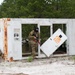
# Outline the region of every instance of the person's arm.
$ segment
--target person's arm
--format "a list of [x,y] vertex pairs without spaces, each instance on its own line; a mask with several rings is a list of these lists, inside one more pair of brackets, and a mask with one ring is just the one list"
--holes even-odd
[[28,38],[31,39],[35,40],[34,39],[36,38],[35,35],[32,34],[34,34],[33,31],[31,31]]

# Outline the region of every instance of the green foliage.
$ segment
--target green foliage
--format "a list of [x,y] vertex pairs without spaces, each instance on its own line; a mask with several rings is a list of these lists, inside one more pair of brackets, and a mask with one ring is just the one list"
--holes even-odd
[[74,65],[75,63],[75,55],[73,56],[72,57],[73,61],[74,59]]
[[[1,17],[5,18],[3,17],[19,18],[75,18],[75,0],[50,0],[52,1],[48,0],[3,0],[5,1],[1,4],[3,5],[0,5],[0,17],[3,18]],[[47,2],[49,1],[52,3]]]
[[75,60],[75,56],[73,56],[73,60]]
[[29,34],[34,28],[34,27],[38,27],[37,26],[36,24],[22,24],[22,37],[26,39],[28,38]]
[[[41,30],[40,35],[41,40],[42,38],[41,43],[42,45],[50,36],[50,26],[42,26],[40,28]],[[44,33],[45,33],[45,34],[44,35]]]
[[[2,4],[0,6],[0,18],[75,18],[75,0],[8,0],[4,0]],[[33,25],[28,25],[30,26],[26,25],[28,26],[25,25],[25,28],[23,25],[22,29],[23,27],[22,31],[23,33],[22,34],[23,38],[27,38],[29,33],[33,28]],[[43,28],[42,31],[44,33],[45,32],[47,28]],[[46,35],[46,34],[42,34],[41,38],[42,37],[45,37]],[[49,37],[45,38],[47,39]],[[50,3],[48,2],[50,1]],[[48,34],[49,34],[48,32],[47,36]]]
[[33,60],[33,57],[31,56],[29,57],[28,57],[27,61],[30,62],[34,61]]

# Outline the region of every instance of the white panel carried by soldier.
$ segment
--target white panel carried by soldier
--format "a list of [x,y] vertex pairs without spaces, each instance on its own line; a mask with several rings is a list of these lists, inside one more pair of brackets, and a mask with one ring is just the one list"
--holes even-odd
[[29,34],[29,38],[28,36],[29,40],[29,46],[32,52],[32,55],[33,59],[34,59],[36,55],[36,51],[38,47],[39,39],[40,35],[39,37],[39,30],[37,26],[36,28],[34,28]]

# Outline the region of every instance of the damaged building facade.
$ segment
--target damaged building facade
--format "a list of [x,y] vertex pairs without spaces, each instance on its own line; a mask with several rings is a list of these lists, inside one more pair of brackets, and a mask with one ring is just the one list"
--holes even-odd
[[[67,55],[75,55],[75,49],[74,51],[75,46],[75,42],[74,44],[75,38],[75,19],[58,19],[40,18],[42,19],[38,18],[1,18],[0,21],[0,49],[4,55],[5,60],[11,60],[9,59],[13,58],[13,60],[20,60],[25,58],[29,56],[27,56],[23,57],[22,46],[22,25],[24,24],[28,24],[26,25],[31,24],[36,24],[38,26],[40,34],[41,32],[41,28],[44,27],[49,27],[49,31],[48,31],[50,34],[50,36],[53,35],[54,32],[59,28],[61,28],[63,32],[67,37],[67,39],[64,44],[63,46],[62,44],[62,49],[65,45],[65,48],[63,48],[67,51],[63,52]],[[40,48],[41,46],[39,43],[38,45],[37,58],[46,57],[46,55],[42,52]],[[57,49],[49,56],[56,54]],[[58,51],[57,53],[59,54]],[[46,34],[45,32],[44,34]],[[51,48],[50,50],[52,50]],[[46,49],[47,51],[47,48]]]

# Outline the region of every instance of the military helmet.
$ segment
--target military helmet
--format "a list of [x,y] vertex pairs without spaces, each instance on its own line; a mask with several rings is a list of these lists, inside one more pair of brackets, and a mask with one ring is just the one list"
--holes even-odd
[[37,31],[39,30],[37,26],[35,29],[34,27],[34,31],[37,32],[39,32]]

